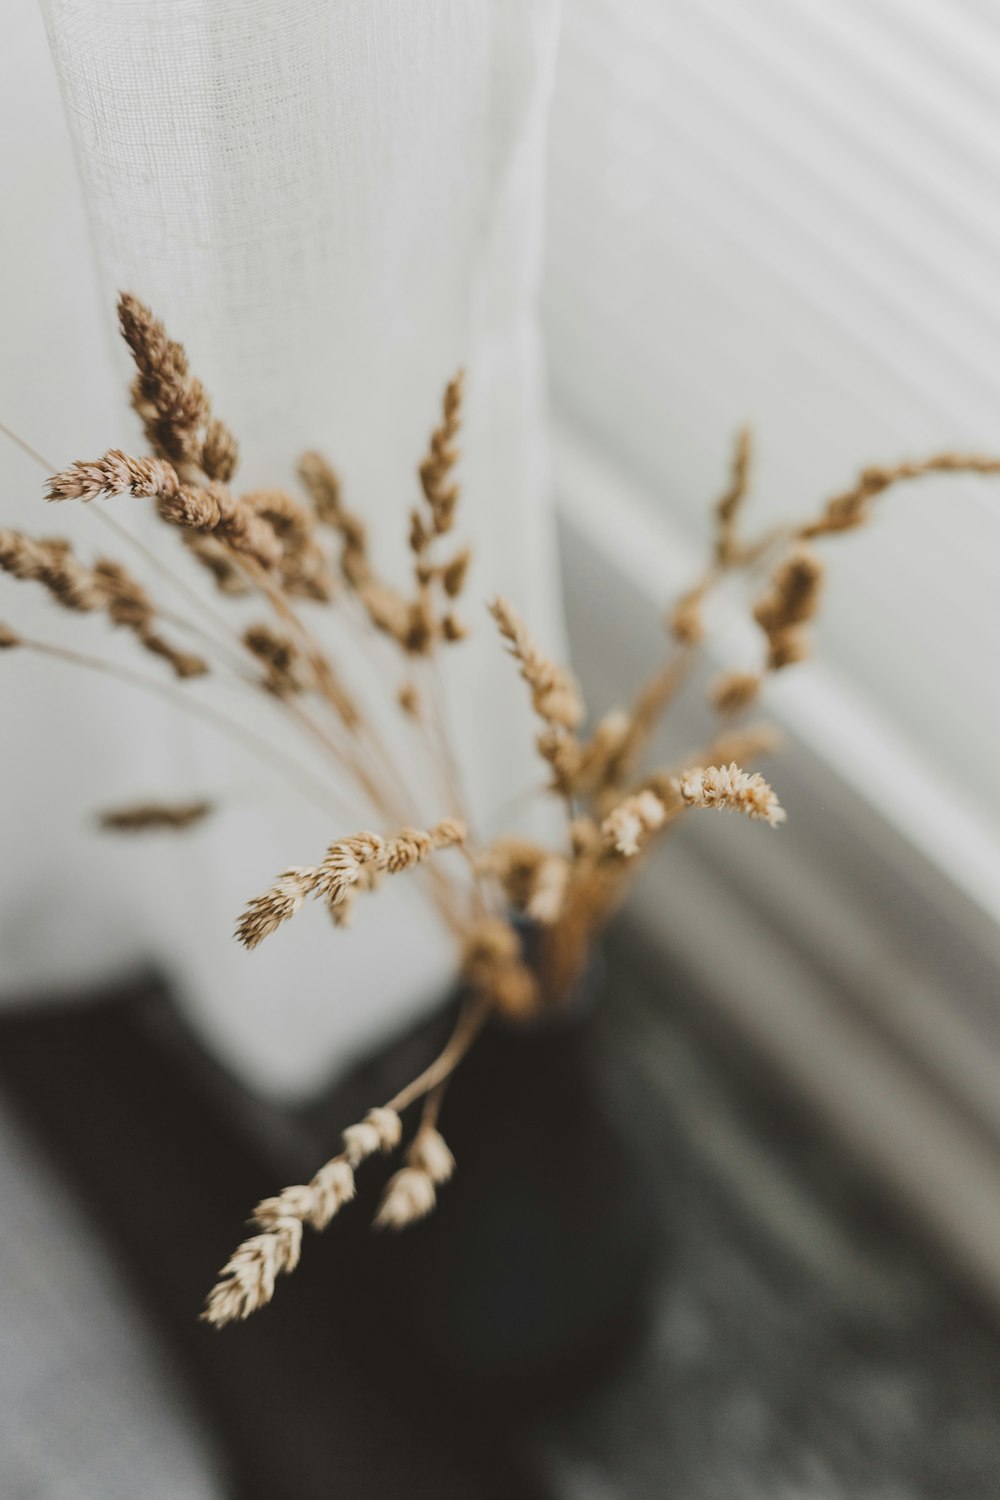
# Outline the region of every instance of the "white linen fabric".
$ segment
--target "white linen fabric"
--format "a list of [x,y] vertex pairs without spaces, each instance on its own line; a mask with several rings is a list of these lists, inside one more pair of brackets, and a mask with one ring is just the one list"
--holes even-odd
[[[1,415],[58,463],[139,442],[125,399],[128,366],[113,337],[116,289],[131,288],[163,317],[241,441],[244,484],[290,483],[297,453],[317,445],[337,463],[351,504],[368,519],[385,570],[403,578],[407,506],[416,498],[416,470],[447,379],[460,364],[468,370],[461,531],[476,549],[465,608],[476,638],[447,654],[449,703],[481,822],[538,779],[522,688],[492,634],[481,600],[505,591],[558,647],[558,603],[543,444],[544,392],[535,306],[540,257],[544,137],[557,25],[555,0],[413,0],[403,7],[348,0],[42,0],[96,256],[96,281],[30,9],[16,0],[4,111],[14,144],[5,201],[34,211],[8,215],[7,347]],[[453,959],[426,907],[400,880],[366,905],[351,933],[331,933],[321,913],[306,914],[251,956],[229,940],[234,914],[286,864],[310,862],[345,826],[295,809],[244,753],[108,683],[82,684],[10,653],[5,660],[4,778],[23,793],[6,813],[0,886],[0,991],[9,995],[109,972],[126,959],[157,953],[175,978],[204,1037],[256,1087],[285,1095],[305,1092],[396,1019],[437,992]],[[91,799],[202,790],[234,805],[213,827],[155,849],[97,846],[80,820]],[[32,632],[82,643],[140,666],[94,623],[30,604]],[[4,506],[5,519],[41,530],[39,472],[12,450],[1,461],[26,498]],[[57,528],[113,550],[93,518],[61,509]],[[411,750],[423,796],[414,821],[449,810]],[[0,618],[24,621],[26,585],[0,593]],[[246,714],[216,681],[194,690]],[[344,668],[364,692],[364,670],[349,652]],[[140,508],[108,501],[134,527]]]

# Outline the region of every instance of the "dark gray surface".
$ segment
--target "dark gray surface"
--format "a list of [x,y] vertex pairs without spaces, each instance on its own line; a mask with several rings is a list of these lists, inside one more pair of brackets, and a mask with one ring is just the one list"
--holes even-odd
[[0,1099],[0,1495],[6,1500],[220,1500],[228,1494],[221,1461],[164,1360],[154,1332],[128,1286],[110,1260],[96,1226],[88,1219],[18,1119]]
[[[485,1414],[480,1438],[469,1415],[440,1409],[439,1426],[413,1421],[412,1401],[358,1381],[336,1330],[351,1283],[337,1270],[348,1223],[315,1240],[272,1308],[244,1328],[214,1336],[193,1322],[200,1296],[255,1197],[314,1156],[386,1075],[420,1062],[430,1042],[420,1031],[297,1120],[254,1114],[166,1022],[161,998],[3,1026],[6,1084],[68,1175],[70,1194],[18,1125],[0,1117],[5,1153],[2,1224],[0,1498],[10,1500],[269,1494],[269,1500],[339,1497],[548,1495],[567,1500],[999,1500],[1000,1491],[1000,1337],[995,1324],[951,1275],[942,1257],[757,1059],[742,1049],[679,975],[644,968],[626,934],[613,945],[608,990],[598,1018],[598,1045],[623,1113],[648,1155],[647,1182],[664,1228],[648,1316],[633,1347],[593,1389],[540,1420]],[[263,1127],[277,1162],[260,1150]],[[219,1476],[242,1473],[235,1489]]]
[[601,1022],[622,1095],[657,1159],[651,1182],[667,1231],[648,1328],[626,1368],[539,1433],[537,1454],[557,1495],[573,1500],[994,1500],[1000,1495],[1000,1338],[993,1320],[953,1279],[946,1264],[859,1164],[850,1160],[756,1059],[719,1028],[680,976],[653,975],[627,963],[618,949],[614,984]]

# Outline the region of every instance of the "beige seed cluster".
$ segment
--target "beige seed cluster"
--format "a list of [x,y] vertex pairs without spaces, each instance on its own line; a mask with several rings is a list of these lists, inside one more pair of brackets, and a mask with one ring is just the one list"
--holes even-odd
[[715,549],[715,561],[724,568],[735,561],[739,551],[737,532],[738,517],[748,492],[753,454],[752,432],[745,426],[737,434],[731,464],[730,482],[716,504],[715,513],[716,528]]
[[500,882],[508,906],[545,926],[556,922],[562,911],[571,873],[570,861],[529,839],[511,837],[496,840],[478,863],[479,870]]
[[155,452],[175,464],[201,471],[208,479],[228,483],[234,474],[239,456],[236,440],[226,425],[213,416],[210,399],[200,381],[190,373],[186,353],[181,345],[168,337],[164,326],[138,298],[126,292],[118,299],[119,326],[132,354],[137,373],[132,390],[133,406],[143,422],[146,437]]
[[785,820],[786,815],[771,787],[759,773],[746,773],[734,762],[726,766],[698,767],[682,772],[676,780],[676,787],[683,802],[688,806],[736,811],[752,819],[764,820],[773,828]]
[[299,646],[292,637],[265,622],[247,626],[242,635],[243,643],[264,668],[263,682],[268,691],[280,698],[291,696],[304,692],[310,684],[311,677]]
[[278,564],[282,586],[290,596],[329,603],[334,593],[334,585],[326,552],[316,535],[316,515],[286,491],[279,489],[267,489],[249,493],[243,497],[244,502],[253,513],[269,524],[281,544],[281,553]]
[[282,560],[282,547],[272,528],[221,482],[211,481],[202,486],[183,483],[174,467],[163,459],[133,459],[119,450],[111,450],[96,461],[78,461],[50,478],[46,497],[51,501],[92,500],[101,495],[128,495],[155,499],[160,517],[170,525],[214,535],[268,569]]
[[326,1163],[308,1184],[294,1185],[258,1204],[251,1218],[261,1232],[244,1241],[221,1269],[219,1282],[210,1292],[202,1318],[218,1327],[245,1318],[272,1299],[277,1276],[294,1270],[300,1259],[303,1224],[321,1231],[355,1195],[354,1171],[370,1156],[395,1150],[401,1138],[402,1126],[398,1113],[389,1107],[370,1109],[364,1120],[343,1131],[343,1152]]
[[761,681],[759,674],[742,672],[730,672],[717,679],[710,692],[710,699],[717,712],[724,716],[732,716],[749,707],[756,699],[760,691]]
[[136,832],[156,829],[179,830],[188,828],[204,820],[212,810],[212,804],[204,799],[185,803],[169,804],[150,802],[136,804],[121,808],[107,810],[99,814],[98,820],[101,827],[107,830],[126,832]]
[[[702,578],[686,591],[669,620],[677,646],[625,704],[585,726],[582,697],[571,672],[547,655],[507,599],[494,599],[490,610],[530,692],[538,725],[537,746],[566,817],[562,833],[551,845],[516,836],[478,845],[456,818],[429,827],[403,827],[428,791],[459,812],[466,803],[441,697],[436,648],[467,634],[455,606],[470,582],[471,552],[450,539],[457,518],[462,376],[450,381],[419,473],[420,497],[408,520],[412,584],[394,587],[376,566],[376,535],[346,506],[337,472],[315,452],[300,462],[305,501],[281,488],[232,489],[238,448],[176,344],[145,305],[126,295],[118,313],[137,368],[132,398],[149,446],[143,457],[113,447],[96,460],[72,464],[50,480],[51,499],[90,501],[107,494],[146,498],[224,595],[251,594],[254,623],[226,621],[157,558],[158,570],[198,615],[166,615],[128,571],[107,558],[85,567],[60,538],[41,541],[0,530],[0,570],[38,582],[68,611],[101,613],[187,677],[205,671],[205,663],[164,641],[160,624],[196,631],[233,688],[268,693],[268,708],[324,754],[380,827],[402,828],[394,837],[364,830],[330,844],[317,864],[288,868],[241,916],[236,934],[251,949],[291,918],[309,898],[322,901],[336,925],[345,926],[357,901],[397,874],[428,864],[425,890],[457,943],[462,983],[455,1029],[442,1051],[389,1101],[344,1130],[341,1148],[312,1178],[257,1203],[251,1234],[227,1261],[204,1314],[216,1326],[247,1316],[272,1298],[277,1279],[298,1264],[305,1227],[321,1230],[355,1197],[355,1174],[370,1158],[402,1148],[402,1113],[422,1099],[422,1117],[383,1194],[376,1223],[397,1230],[429,1214],[455,1166],[438,1125],[445,1085],[489,1017],[526,1022],[572,997],[594,938],[621,900],[640,857],[685,807],[729,809],[776,827],[786,816],[769,784],[750,767],[774,740],[766,726],[716,733],[698,753],[650,771],[645,756],[668,707],[689,681],[717,585],[747,589],[768,650],[759,672],[729,671],[711,685],[710,705],[727,718],[754,703],[763,678],[807,654],[807,628],[819,605],[823,572],[811,542],[860,525],[890,485],[934,473],[1000,474],[1000,460],[947,453],[890,468],[869,468],[808,525],[787,524],[746,540],[741,529],[753,455],[748,431],[737,436],[726,488],[714,507],[713,551]],[[330,602],[338,608],[337,632],[358,631],[348,669],[390,693],[410,719],[404,759],[383,736],[381,722],[350,695],[313,619]],[[290,775],[325,807],[330,789],[271,740],[201,698],[186,703]],[[103,826],[125,831],[193,826],[208,812],[208,803],[151,801],[105,812]],[[181,699],[177,688],[46,642],[26,640],[0,624],[0,649],[20,647],[112,672]],[[406,657],[382,672],[387,642]],[[435,860],[436,852],[463,845],[464,860]]]
[[606,847],[627,859],[638,854],[650,835],[663,826],[667,815],[663,801],[648,789],[628,797],[609,813],[601,825],[601,833]]
[[770,670],[779,670],[803,659],[808,653],[808,642],[803,627],[817,612],[823,575],[823,565],[812,549],[798,542],[790,548],[775,569],[769,589],[755,604],[753,614],[768,640],[768,666]]
[[425,861],[432,853],[464,842],[467,830],[459,820],[449,819],[439,823],[429,831],[405,829],[394,838],[385,839],[376,833],[364,832],[331,843],[321,864],[287,869],[269,890],[249,903],[237,926],[236,936],[249,950],[254,948],[298,912],[308,897],[323,899],[334,912],[345,902],[362,879],[379,874],[397,874]]
[[184,679],[203,675],[209,668],[203,658],[175,647],[155,628],[155,608],[145,589],[119,564],[101,558],[91,569],[77,561],[69,543],[61,538],[36,539],[15,531],[3,529],[0,533],[0,571],[20,580],[38,582],[63,608],[82,613],[104,612],[114,624],[131,630],[145,650],[168,661],[177,677]]
[[570,730],[576,729],[583,718],[583,706],[576,683],[569,672],[544,653],[525,623],[506,599],[497,596],[490,604],[489,608],[512,655],[520,665],[522,677],[530,688],[533,708],[538,716],[549,725]]

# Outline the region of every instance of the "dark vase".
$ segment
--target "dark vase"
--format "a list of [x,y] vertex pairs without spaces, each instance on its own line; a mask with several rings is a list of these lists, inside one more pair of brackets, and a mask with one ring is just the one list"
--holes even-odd
[[370,1309],[377,1305],[384,1340],[376,1358],[408,1358],[463,1393],[537,1401],[540,1390],[551,1398],[599,1372],[641,1324],[644,1291],[653,1256],[654,1220],[640,1155],[607,1091],[594,1019],[604,966],[594,963],[567,1004],[527,1026],[491,1021],[450,1083],[440,1125],[458,1164],[454,1179],[441,1190],[434,1214],[398,1235],[386,1232],[368,1238],[359,1264],[358,1309],[367,1304],[364,1333],[371,1349]]

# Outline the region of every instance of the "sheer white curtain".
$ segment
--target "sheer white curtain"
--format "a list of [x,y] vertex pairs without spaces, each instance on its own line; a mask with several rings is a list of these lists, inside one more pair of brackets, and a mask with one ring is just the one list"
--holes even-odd
[[[550,639],[558,639],[558,613],[542,434],[544,395],[535,305],[540,250],[544,138],[556,33],[555,0],[418,0],[401,7],[356,0],[42,0],[78,171],[77,187],[34,7],[14,0],[1,103],[13,148],[5,167],[9,267],[0,286],[4,306],[3,417],[56,463],[137,441],[124,398],[128,369],[112,338],[115,290],[130,287],[164,317],[241,441],[246,484],[289,483],[297,452],[318,445],[337,462],[351,502],[371,520],[387,571],[404,567],[405,515],[445,379],[462,363],[468,374],[463,527],[476,549],[466,608],[478,637],[449,654],[450,702],[480,819],[537,780],[520,686],[491,635],[480,601],[498,588],[510,593]],[[412,894],[387,890],[345,937],[311,914],[250,957],[229,942],[238,907],[287,862],[309,862],[334,831],[319,816],[297,813],[239,752],[104,684],[83,686],[9,655],[5,662],[4,776],[22,790],[4,833],[0,986],[6,993],[111,970],[124,956],[156,951],[170,966],[204,1035],[257,1085],[279,1091],[300,1091],[439,985],[450,961],[426,908]],[[226,819],[181,845],[147,851],[97,846],[81,823],[93,798],[202,789],[234,804]],[[109,544],[91,517],[42,514],[39,474],[22,455],[3,452],[4,521]],[[67,619],[31,603],[32,630],[65,639]],[[0,593],[0,618],[25,619],[24,585]],[[109,650],[99,624],[69,620],[75,638]]]

